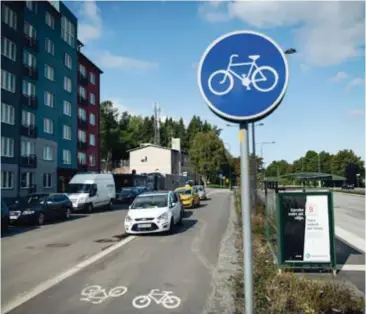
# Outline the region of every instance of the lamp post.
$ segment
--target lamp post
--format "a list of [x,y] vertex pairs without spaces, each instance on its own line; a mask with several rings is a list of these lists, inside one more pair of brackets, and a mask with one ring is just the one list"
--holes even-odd
[[255,127],[262,126],[265,124],[261,123],[257,123],[259,124],[252,123],[252,150],[253,158],[252,162],[253,174],[253,211],[254,215],[256,214],[257,202],[257,165],[255,143]]
[[277,142],[274,141],[270,142],[263,142],[257,143],[261,145],[261,158],[263,162],[263,146],[266,145],[270,144],[274,144]]
[[[231,166],[229,162],[228,161],[229,171],[229,187],[231,191],[232,189],[232,179],[231,170]],[[230,153],[231,148],[230,144],[226,142],[224,144],[229,148],[227,149]]]

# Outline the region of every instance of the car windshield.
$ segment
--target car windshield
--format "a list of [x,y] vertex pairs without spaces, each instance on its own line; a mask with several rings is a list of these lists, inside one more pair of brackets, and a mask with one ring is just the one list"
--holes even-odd
[[71,183],[73,184],[69,184],[67,188],[66,193],[70,194],[77,193],[89,193],[91,185],[92,184],[81,184]]
[[137,197],[131,206],[131,209],[138,209],[159,208],[163,208],[168,206],[168,194],[163,194],[165,195],[153,195],[141,196]]
[[16,203],[14,204],[34,204],[43,203],[44,201],[47,197],[46,195],[33,195],[31,196],[20,198],[14,202]]
[[180,190],[174,191],[177,193],[175,194],[182,195],[190,195],[192,194],[192,190],[191,189],[188,189],[184,190]]
[[203,186],[199,186],[197,187],[198,191],[203,192],[204,190]]
[[121,191],[121,193],[128,193],[132,192],[133,189],[131,188],[122,188]]

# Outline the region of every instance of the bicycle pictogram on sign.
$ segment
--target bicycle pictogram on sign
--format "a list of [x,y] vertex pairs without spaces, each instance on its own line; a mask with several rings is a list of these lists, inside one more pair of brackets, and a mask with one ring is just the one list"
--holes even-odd
[[[272,67],[264,65],[260,66],[257,65],[257,61],[262,56],[258,55],[249,55],[248,58],[252,61],[246,62],[233,62],[233,59],[240,56],[237,54],[232,54],[229,59],[229,63],[226,69],[219,69],[211,74],[208,79],[208,86],[210,91],[217,96],[222,96],[227,94],[234,88],[234,78],[237,78],[247,90],[251,90],[251,85],[258,91],[263,93],[272,91],[276,86],[278,82],[279,76],[276,70]],[[241,75],[234,71],[234,68],[242,67],[249,66],[249,70],[247,74],[243,74]],[[261,85],[260,83],[269,81],[271,78],[272,84],[266,87]],[[220,91],[218,88],[224,85],[228,80],[228,86]],[[218,85],[214,89],[213,82],[218,80]]]
[[171,291],[162,291],[158,289],[152,289],[149,293],[148,295],[142,295],[138,296],[133,299],[132,303],[134,307],[140,309],[148,307],[151,303],[153,301],[157,304],[163,305],[165,308],[169,309],[173,309],[179,307],[181,303],[181,299],[179,297],[172,295],[174,293]]
[[119,297],[123,295],[127,292],[127,287],[122,286],[118,286],[109,290],[107,294],[106,290],[99,285],[91,285],[93,286],[89,286],[82,290],[81,294],[82,296],[80,300],[88,302],[90,302],[93,304],[99,304],[103,302],[105,300],[110,297]]

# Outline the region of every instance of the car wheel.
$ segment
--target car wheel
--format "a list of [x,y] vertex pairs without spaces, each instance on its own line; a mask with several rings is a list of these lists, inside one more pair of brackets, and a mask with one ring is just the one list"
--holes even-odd
[[113,204],[112,200],[111,199],[107,206],[107,210],[112,210]]
[[171,220],[169,230],[169,234],[173,234],[174,230],[174,220],[172,217]]
[[37,221],[37,225],[41,226],[43,225],[45,221],[45,217],[44,212],[43,214],[42,212],[38,214]]
[[178,223],[180,225],[182,225],[184,213],[183,210],[181,210],[180,215],[180,217]]
[[71,209],[69,208],[67,208],[65,212],[65,218],[66,220],[70,219],[71,215]]
[[9,229],[9,218],[8,220],[5,216],[4,218],[3,216],[2,221],[3,219],[2,224],[2,230],[1,230],[3,233],[8,231]]
[[93,211],[93,207],[92,203],[89,203],[87,206],[87,212],[91,213]]

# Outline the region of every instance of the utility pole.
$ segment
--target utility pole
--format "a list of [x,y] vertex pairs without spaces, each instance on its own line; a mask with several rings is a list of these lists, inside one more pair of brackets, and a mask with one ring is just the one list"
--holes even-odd
[[253,181],[253,214],[256,215],[257,203],[257,169],[256,156],[256,152],[255,145],[256,147],[255,138],[255,124],[253,121],[252,126],[252,157],[253,155],[252,161]]
[[154,144],[159,145],[160,145],[160,106],[158,103],[154,103]]

